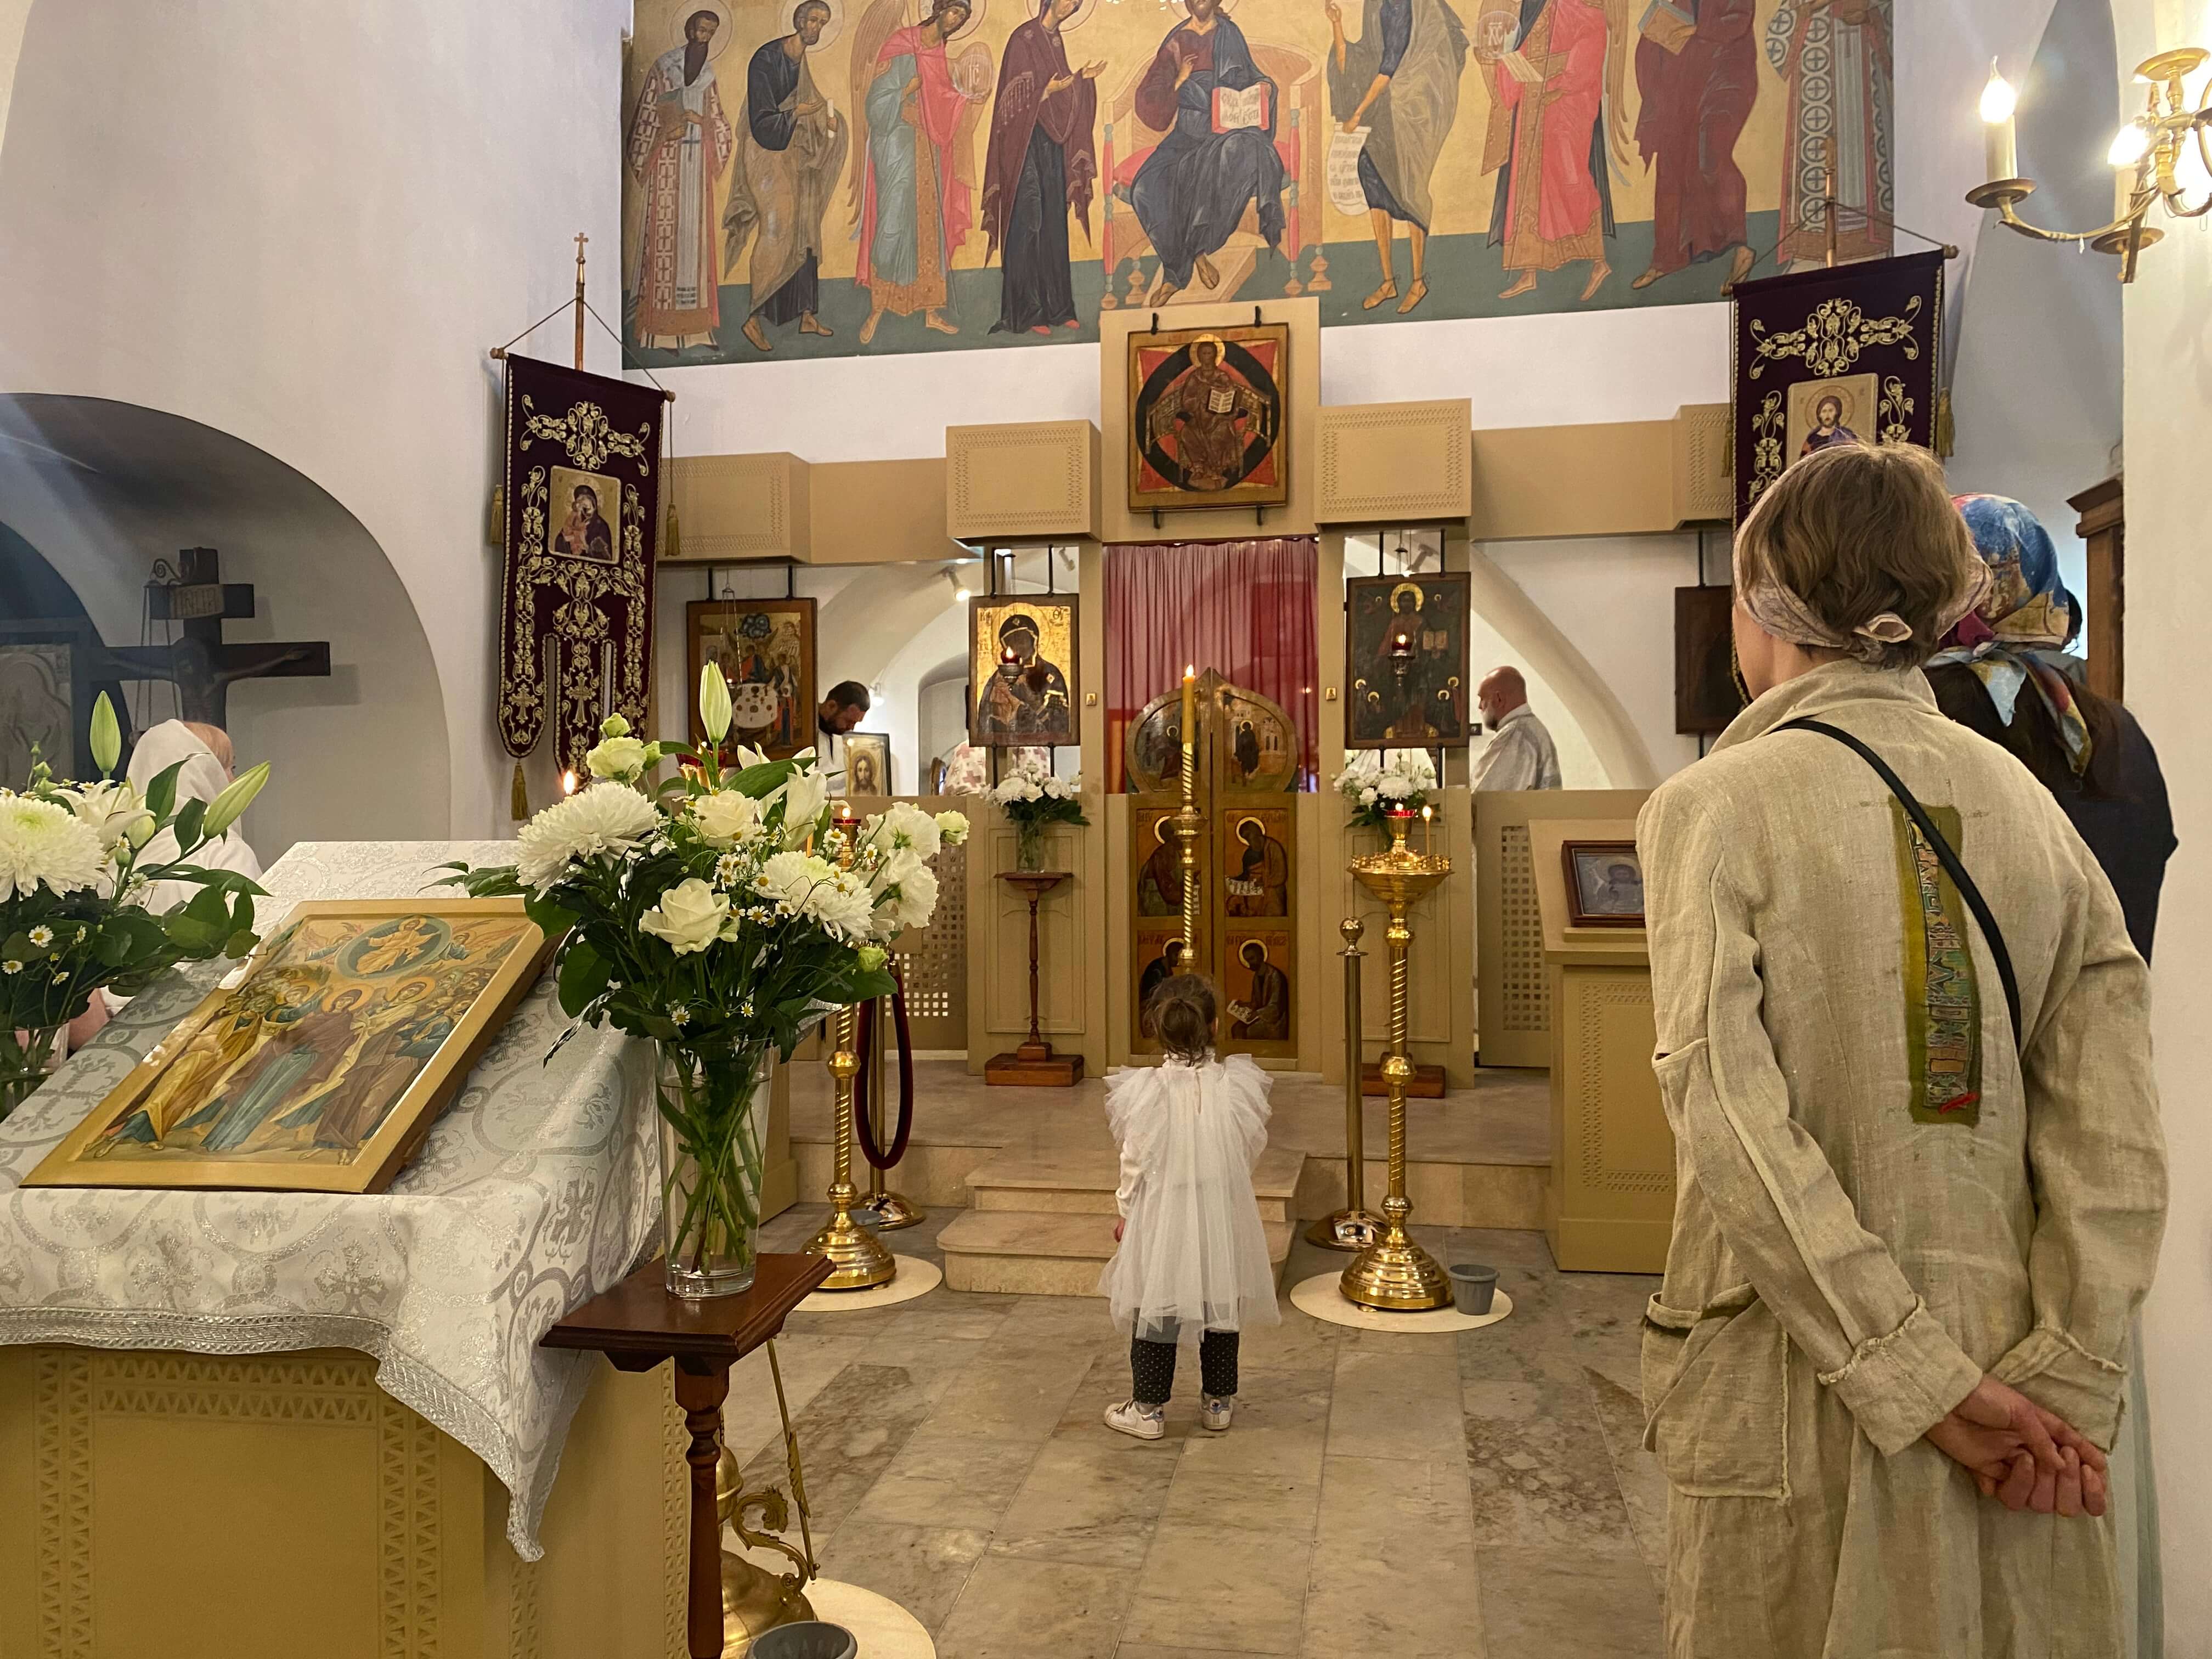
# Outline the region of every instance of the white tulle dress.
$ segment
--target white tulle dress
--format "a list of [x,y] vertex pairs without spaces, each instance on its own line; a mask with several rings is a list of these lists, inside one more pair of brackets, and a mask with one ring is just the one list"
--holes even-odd
[[1195,1064],[1170,1061],[1156,1068],[1126,1068],[1107,1077],[1109,1121],[1121,1147],[1121,1181],[1116,1200],[1126,1223],[1120,1248],[1105,1268],[1100,1285],[1116,1324],[1150,1341],[1196,1340],[1205,1329],[1231,1331],[1280,1322],[1273,1270],[1251,1174],[1267,1144],[1269,1079],[1248,1055]]

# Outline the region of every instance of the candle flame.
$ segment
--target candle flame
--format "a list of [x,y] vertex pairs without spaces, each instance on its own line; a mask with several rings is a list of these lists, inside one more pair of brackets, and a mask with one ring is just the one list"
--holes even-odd
[[2011,118],[2016,108],[2017,93],[1999,73],[1993,60],[1990,78],[1979,99],[1979,114],[1984,122],[1993,125],[2001,124]]
[[2129,123],[2119,129],[2108,151],[2108,163],[2115,167],[2132,167],[2141,161],[2149,149],[2149,138],[2142,127],[2135,123]]
[[577,778],[573,769],[565,769],[562,775],[562,787],[564,794],[574,794],[577,787]]

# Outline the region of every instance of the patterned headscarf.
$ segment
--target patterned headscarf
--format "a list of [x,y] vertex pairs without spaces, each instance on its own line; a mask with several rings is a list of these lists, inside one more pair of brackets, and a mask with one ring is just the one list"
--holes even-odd
[[2092,737],[2073,694],[2072,681],[2081,664],[2063,649],[2079,634],[2081,605],[2063,584],[2051,538],[2030,508],[2012,498],[1978,494],[1954,498],[1994,580],[1982,603],[1954,627],[1929,666],[1961,663],[1982,680],[2002,725],[2012,726],[2021,690],[2033,687],[2064,743],[2070,769],[2077,778],[2085,772],[2092,754]]

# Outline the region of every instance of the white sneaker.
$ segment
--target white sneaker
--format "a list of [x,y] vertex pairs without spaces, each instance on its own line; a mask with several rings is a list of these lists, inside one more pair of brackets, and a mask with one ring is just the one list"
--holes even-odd
[[1164,1407],[1146,1407],[1131,1399],[1110,1407],[1104,1412],[1103,1421],[1109,1428],[1142,1440],[1158,1440],[1164,1436]]
[[1215,1432],[1224,1432],[1231,1427],[1235,1405],[1234,1395],[1224,1397],[1202,1396],[1201,1421],[1206,1428]]

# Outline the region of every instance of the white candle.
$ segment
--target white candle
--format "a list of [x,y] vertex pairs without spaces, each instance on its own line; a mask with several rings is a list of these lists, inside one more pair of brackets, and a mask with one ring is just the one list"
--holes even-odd
[[1997,72],[1993,62],[1990,77],[1980,98],[1979,111],[1985,125],[1985,167],[1988,183],[2019,177],[2014,118],[2016,93]]
[[2130,164],[2116,169],[2113,218],[2117,222],[2124,222],[2132,217],[2137,176],[2137,167]]
[[2120,127],[2108,151],[2108,162],[2116,168],[2114,220],[2122,222],[2132,217],[2142,161],[2148,149],[2148,137],[2141,127],[2132,122]]

